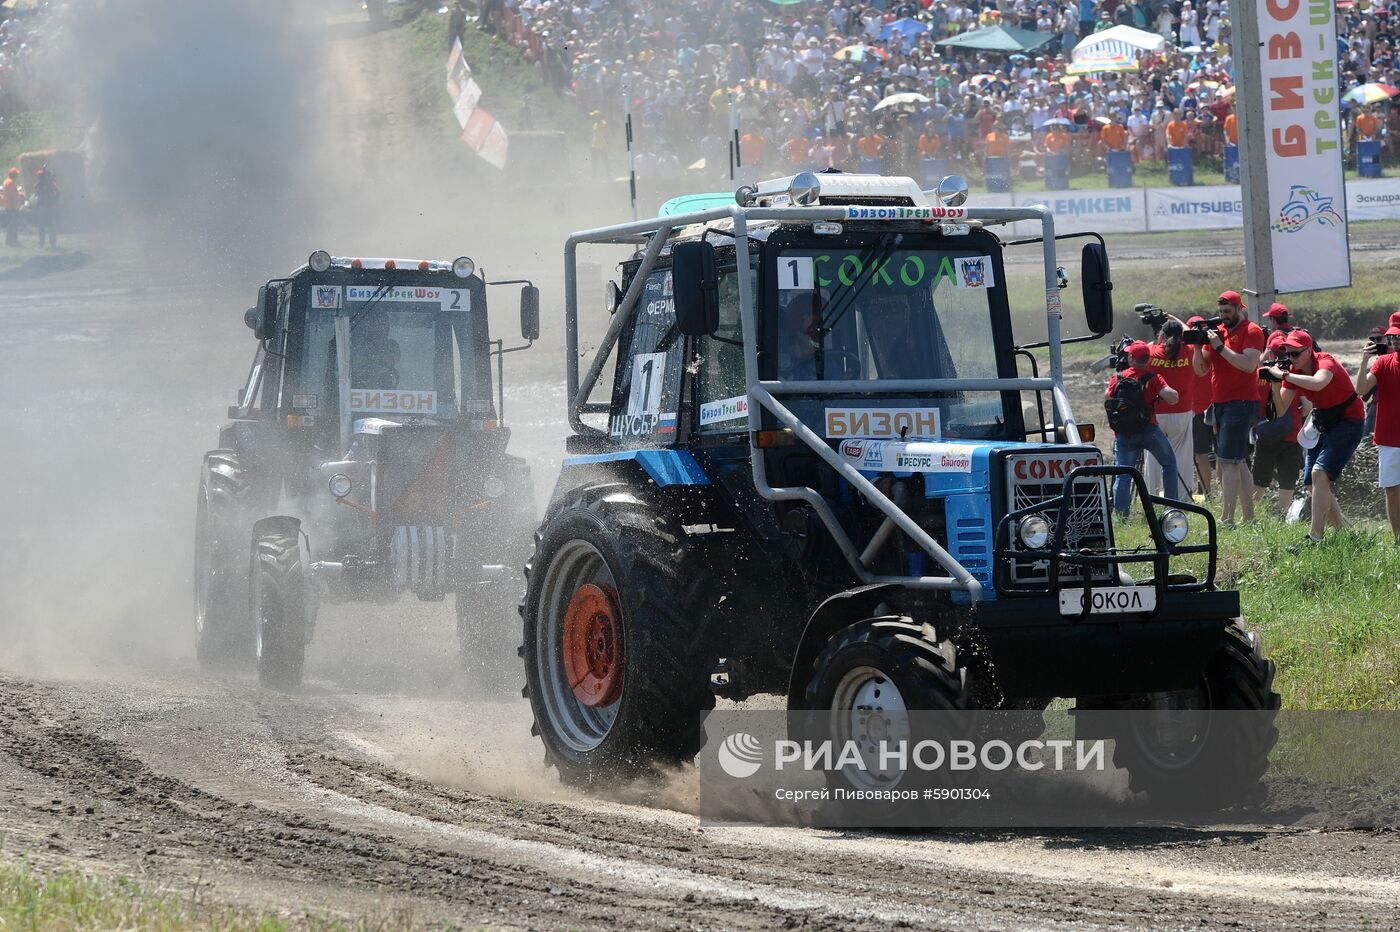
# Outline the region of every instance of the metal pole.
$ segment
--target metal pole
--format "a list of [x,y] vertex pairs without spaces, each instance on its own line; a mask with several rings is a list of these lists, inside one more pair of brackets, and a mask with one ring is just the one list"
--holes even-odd
[[730,138],[730,181],[735,182],[738,170],[742,165],[736,95],[732,91],[727,94],[728,102]]
[[1258,28],[1258,0],[1233,0],[1232,15],[1236,77],[1236,104],[1240,155],[1246,277],[1245,291],[1252,296],[1250,318],[1258,322],[1261,314],[1277,298],[1270,235],[1270,194],[1268,188],[1264,110],[1265,90],[1262,86],[1261,57],[1264,51]]
[[629,184],[632,218],[635,222],[638,218],[636,170],[635,166],[634,139],[632,119],[632,109],[630,89],[624,86],[625,106],[625,121],[626,143],[629,171]]

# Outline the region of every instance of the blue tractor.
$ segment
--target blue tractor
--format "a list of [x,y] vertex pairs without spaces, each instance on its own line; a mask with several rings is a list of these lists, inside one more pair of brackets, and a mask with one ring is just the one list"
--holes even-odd
[[[1057,235],[1045,207],[968,208],[966,184],[952,176],[928,193],[907,177],[804,173],[743,188],[724,203],[685,198],[687,212],[574,234],[565,251],[569,437],[565,461],[528,564],[521,650],[537,734],[564,781],[601,786],[693,758],[701,743],[701,714],[723,698],[776,694],[793,710],[826,710],[866,721],[880,710],[1044,709],[1054,697],[1074,699],[1077,710],[1259,710],[1250,740],[1213,741],[1204,724],[1196,733],[1116,735],[1116,760],[1139,790],[1166,794],[1181,773],[1232,775],[1221,787],[1257,786],[1275,739],[1273,665],[1241,623],[1238,593],[1215,588],[1215,522],[1202,507],[1149,495],[1137,472],[1107,465],[1071,412],[1062,379],[1061,294],[1069,279],[1056,260],[1056,241],[1083,236],[1081,294],[1092,340],[1113,328],[1107,250],[1098,234]],[[583,244],[632,247],[612,296],[611,319],[585,372],[580,373],[577,249]],[[1007,245],[1038,246],[1043,257],[1046,340],[1019,346],[1013,338],[1003,255]],[[1117,547],[1106,485],[1128,471],[1151,539],[1148,546]],[[1048,375],[1038,375],[1032,348],[1048,351]],[[1008,244],[995,231],[1032,230]],[[1194,575],[1175,570],[1191,560],[1204,567]]]

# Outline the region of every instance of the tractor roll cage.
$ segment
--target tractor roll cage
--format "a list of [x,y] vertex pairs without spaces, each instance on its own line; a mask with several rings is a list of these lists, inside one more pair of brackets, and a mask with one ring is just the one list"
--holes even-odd
[[[983,585],[895,503],[800,420],[779,398],[784,395],[925,393],[955,391],[1048,391],[1052,394],[1055,426],[1071,437],[1078,435],[1062,379],[1060,288],[1058,284],[1053,214],[1045,207],[1034,205],[1024,207],[949,209],[949,220],[972,220],[990,224],[1038,220],[1042,229],[1050,376],[1046,378],[856,381],[760,380],[757,355],[757,329],[751,276],[737,275],[750,437],[760,429],[760,407],[767,410],[886,517],[863,551],[857,548],[822,495],[810,487],[775,488],[769,484],[763,455],[750,456],[755,489],[768,501],[802,501],[815,511],[863,584],[892,583],[912,588],[965,591],[973,603],[983,598]],[[842,206],[788,207],[744,207],[737,204],[688,214],[673,215],[578,232],[568,238],[565,248],[565,294],[568,415],[571,426],[581,436],[606,436],[605,432],[583,422],[583,414],[608,413],[610,405],[588,400],[624,327],[637,307],[646,279],[673,235],[689,226],[731,220],[738,269],[750,267],[748,224],[755,221],[860,223]],[[577,250],[580,244],[643,246],[641,261],[582,380],[579,375]],[[902,531],[949,574],[944,576],[878,576],[870,571],[878,552],[895,530]],[[882,226],[929,229],[925,221],[876,221]]]

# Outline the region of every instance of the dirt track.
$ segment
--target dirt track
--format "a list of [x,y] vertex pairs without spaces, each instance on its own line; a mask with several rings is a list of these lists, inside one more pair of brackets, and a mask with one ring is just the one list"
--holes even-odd
[[[479,699],[454,665],[450,605],[405,603],[401,612],[341,609],[322,623],[308,661],[308,686],[295,697],[261,692],[249,676],[199,672],[186,607],[195,470],[253,350],[240,316],[264,270],[249,272],[234,293],[202,284],[198,269],[151,271],[149,260],[114,247],[87,268],[0,288],[4,391],[12,399],[1,508],[11,523],[0,550],[0,855],[129,876],[172,891],[280,910],[530,928],[775,927],[829,928],[1379,927],[1400,925],[1400,839],[1390,833],[1166,830],[892,835],[701,826],[691,814],[694,774],[680,773],[658,798],[584,799],[563,790],[542,766],[524,702]],[[389,40],[345,30],[330,58],[343,99],[327,99],[336,116],[403,133],[406,119],[382,85],[393,73]],[[556,348],[518,367],[508,398],[520,447],[535,458],[538,487],[547,492],[561,442]],[[347,170],[383,151],[374,141],[354,149]],[[403,251],[440,252],[427,232]],[[555,262],[551,244],[528,262]]]

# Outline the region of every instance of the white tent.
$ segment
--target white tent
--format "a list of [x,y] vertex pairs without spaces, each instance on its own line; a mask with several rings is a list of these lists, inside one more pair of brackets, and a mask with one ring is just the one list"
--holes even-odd
[[1116,25],[1103,31],[1094,33],[1086,37],[1075,46],[1075,52],[1103,42],[1120,42],[1142,51],[1153,52],[1162,48],[1166,42],[1165,38],[1160,34],[1139,29],[1125,25]]

